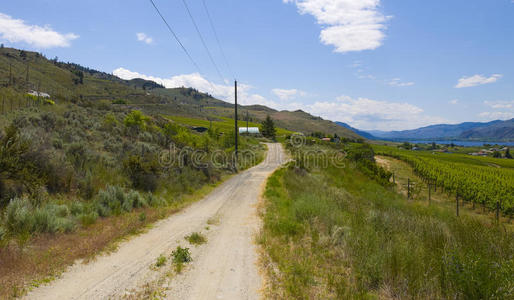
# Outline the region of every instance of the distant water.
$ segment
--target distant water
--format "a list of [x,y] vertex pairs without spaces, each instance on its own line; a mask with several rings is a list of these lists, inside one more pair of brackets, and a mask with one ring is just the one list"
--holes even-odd
[[440,141],[432,141],[422,140],[424,141],[416,140],[412,140],[407,142],[414,144],[432,144],[430,143],[434,142],[437,144],[449,144],[453,143],[455,145],[465,147],[473,147],[482,146],[485,144],[496,145],[509,146],[514,146],[514,142],[492,142],[470,141],[446,141],[448,140]]

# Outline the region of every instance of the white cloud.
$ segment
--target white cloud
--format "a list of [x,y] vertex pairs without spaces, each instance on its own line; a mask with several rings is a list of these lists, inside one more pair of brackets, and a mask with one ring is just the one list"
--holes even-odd
[[403,87],[412,86],[416,83],[412,82],[402,82],[400,78],[394,78],[388,82],[388,85],[396,87]]
[[486,77],[482,75],[476,75],[468,77],[463,77],[459,79],[458,84],[454,87],[456,88],[460,88],[471,87],[486,84],[493,83],[500,79],[504,75],[498,74],[494,74],[489,77]]
[[143,42],[147,44],[151,44],[153,42],[153,38],[152,38],[148,36],[144,33],[136,33],[137,40]]
[[459,99],[453,99],[448,102],[453,105],[457,105],[459,103]]
[[[163,78],[151,76],[128,70],[124,68],[119,68],[113,71],[114,75],[126,80],[137,78],[154,81],[168,88],[191,87],[205,93],[208,93],[215,97],[231,103],[234,103],[234,87],[231,85],[227,85],[217,84],[210,82],[198,73],[186,74],[173,76],[169,78]],[[260,104],[275,108],[281,107],[278,103],[267,99],[261,95],[249,93],[253,87],[249,85],[238,83],[238,103],[243,105]]]
[[381,46],[385,36],[383,32],[386,26],[384,24],[388,18],[378,11],[380,0],[283,0],[284,3],[295,3],[300,13],[313,15],[319,24],[323,26],[320,36],[321,42],[326,45],[331,45],[335,47],[335,52],[344,53],[353,51],[372,50]]
[[[245,105],[257,104],[264,105],[279,110],[287,110],[292,111],[301,109],[314,115],[330,120],[346,122],[358,128],[367,129],[394,130],[409,129],[448,121],[444,119],[425,115],[422,109],[411,104],[405,103],[371,100],[366,98],[353,98],[346,96],[342,96],[332,101],[320,101],[312,103],[303,103],[285,100],[278,102],[270,100],[258,94],[251,93],[252,86],[241,83],[238,87],[238,103]],[[137,78],[152,80],[163,85],[168,88],[187,87],[192,87],[228,102],[233,103],[234,99],[234,88],[230,85],[222,85],[211,83],[197,73],[173,76],[167,79],[142,74],[121,68],[112,71],[114,75],[127,80]],[[296,94],[303,93],[297,90]],[[285,90],[292,94],[291,90]]]
[[12,43],[17,43],[21,42],[41,48],[68,47],[71,45],[71,41],[76,39],[80,36],[72,33],[64,34],[54,31],[48,24],[43,27],[35,25],[27,25],[24,20],[18,19],[14,19],[8,15],[0,13],[0,39],[6,40]]
[[505,120],[514,118],[514,100],[512,101],[484,101],[484,104],[489,107],[497,111],[488,111],[480,113],[479,117],[485,120]]
[[353,98],[346,96],[341,96],[334,101],[328,102],[317,102],[307,107],[307,111],[331,120],[342,121],[360,129],[399,130],[419,127],[437,123],[447,122],[441,118],[428,116],[423,114],[423,109],[411,104],[405,103],[383,101],[379,101],[366,98]]
[[497,109],[514,109],[514,101],[484,101],[484,104],[492,108]]
[[479,118],[480,116],[482,119],[491,121],[492,120],[506,120],[514,118],[514,112],[504,112],[497,111],[493,112],[483,112],[479,114]]
[[288,100],[296,98],[298,96],[303,97],[307,95],[307,93],[303,91],[295,89],[279,89],[277,88],[272,90],[272,93],[276,95],[280,100]]

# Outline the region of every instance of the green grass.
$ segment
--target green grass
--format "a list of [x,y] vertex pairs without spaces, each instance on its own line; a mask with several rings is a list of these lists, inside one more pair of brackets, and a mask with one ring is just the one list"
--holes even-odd
[[[234,130],[234,119],[227,118],[223,117],[212,117],[216,120],[211,121],[207,120],[178,116],[168,116],[166,117],[178,123],[185,125],[199,127],[204,127],[208,128],[212,125],[213,128],[217,128],[223,132],[228,132]],[[288,135],[293,134],[293,132],[285,129],[277,128],[277,135]],[[260,127],[260,123],[249,122],[248,127]],[[240,120],[238,123],[238,127],[246,127],[246,121]]]
[[200,233],[196,232],[194,232],[184,238],[191,244],[194,245],[200,245],[206,243],[207,241],[206,237]]
[[406,201],[404,197],[378,184],[354,169],[338,169],[333,167],[305,170],[289,166],[274,173],[269,179],[265,190],[266,208],[263,230],[259,240],[268,258],[265,264],[271,282],[266,296],[283,299],[367,299],[386,298],[409,299],[506,299],[511,296],[514,286],[514,236],[503,229],[469,216],[455,217],[453,210],[436,207],[428,207],[419,203]]
[[167,261],[167,259],[164,255],[160,255],[157,259],[155,265],[157,268],[161,267],[165,265]]
[[186,264],[192,261],[192,258],[190,253],[189,248],[183,248],[179,246],[172,253],[171,255],[173,264],[174,264],[176,272],[179,273],[182,271],[184,264]]
[[464,150],[466,148],[460,148],[461,152],[455,153],[442,153],[430,151],[414,151],[399,149],[396,147],[378,145],[374,145],[373,148],[378,153],[391,153],[395,154],[397,153],[405,155],[412,155],[417,157],[436,158],[442,161],[458,163],[463,163],[471,165],[484,166],[497,166],[505,168],[514,168],[514,159],[507,159],[488,157],[472,156],[466,153],[476,152],[476,149]]

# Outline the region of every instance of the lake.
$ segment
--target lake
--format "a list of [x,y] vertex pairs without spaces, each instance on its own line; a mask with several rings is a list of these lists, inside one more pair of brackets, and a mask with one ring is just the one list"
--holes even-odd
[[424,141],[416,140],[412,140],[407,142],[414,144],[432,144],[430,143],[434,142],[437,144],[448,144],[452,143],[455,145],[463,147],[479,147],[484,145],[485,144],[495,145],[496,144],[504,146],[514,146],[514,142],[492,142],[470,141],[446,141],[448,140],[440,141],[432,141],[422,140]]

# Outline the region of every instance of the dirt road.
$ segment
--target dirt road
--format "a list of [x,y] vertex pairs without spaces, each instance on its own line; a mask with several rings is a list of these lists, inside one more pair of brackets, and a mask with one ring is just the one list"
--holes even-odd
[[[158,281],[157,288],[161,288],[160,296],[172,299],[258,299],[262,280],[258,272],[256,247],[254,239],[260,225],[256,207],[266,179],[271,173],[285,161],[283,150],[280,144],[268,144],[269,151],[264,162],[233,177],[221,185],[205,198],[180,212],[156,224],[151,230],[120,245],[118,251],[109,255],[105,255],[88,264],[78,262],[58,279],[47,286],[43,286],[26,295],[26,299],[109,299],[137,297],[137,293]],[[158,269],[152,267],[161,254],[168,256],[177,246],[188,247],[192,250],[193,262],[179,275],[169,275],[172,268],[168,265]],[[200,232],[207,237],[207,244],[197,247],[191,245],[183,238],[193,232]]]

